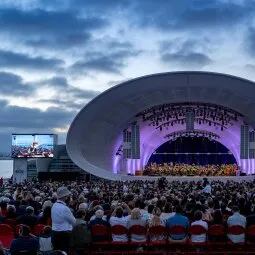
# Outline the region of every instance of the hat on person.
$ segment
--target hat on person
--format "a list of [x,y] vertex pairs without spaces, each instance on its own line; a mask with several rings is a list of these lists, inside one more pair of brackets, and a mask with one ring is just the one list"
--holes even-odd
[[97,210],[95,213],[96,218],[102,218],[104,215],[104,211],[102,210]]
[[63,186],[64,187],[59,187],[57,190],[57,195],[58,199],[60,199],[64,197],[70,196],[71,194],[71,193],[67,188]]

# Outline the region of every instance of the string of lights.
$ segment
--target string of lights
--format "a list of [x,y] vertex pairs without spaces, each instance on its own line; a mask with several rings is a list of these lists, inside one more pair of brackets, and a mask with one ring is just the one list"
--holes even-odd
[[161,130],[170,126],[177,124],[186,124],[186,114],[189,112],[194,112],[194,121],[199,124],[206,124],[210,126],[214,125],[220,127],[222,131],[232,125],[240,119],[243,115],[231,109],[225,107],[212,104],[198,103],[180,103],[178,104],[166,104],[159,106],[153,107],[142,112],[137,115],[137,119],[141,118],[143,122],[148,122],[148,126],[153,126]]
[[212,132],[203,130],[196,130],[198,129],[190,131],[183,130],[174,132],[168,134],[163,138],[173,141],[180,137],[198,137],[207,138],[211,140],[215,140],[220,139],[220,136]]

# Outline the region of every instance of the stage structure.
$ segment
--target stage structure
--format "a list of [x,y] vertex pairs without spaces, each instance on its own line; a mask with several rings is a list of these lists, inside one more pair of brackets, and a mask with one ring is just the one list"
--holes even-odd
[[98,96],[84,107],[78,114],[71,125],[67,137],[67,151],[73,162],[86,171],[99,177],[117,180],[124,180],[128,174],[134,174],[138,170],[143,170],[151,157],[163,143],[174,141],[180,137],[204,137],[211,140],[215,140],[225,146],[235,159],[241,171],[248,175],[255,174],[255,137],[254,133],[255,123],[255,83],[244,79],[224,74],[205,72],[174,72],[150,75],[125,82],[110,89]]

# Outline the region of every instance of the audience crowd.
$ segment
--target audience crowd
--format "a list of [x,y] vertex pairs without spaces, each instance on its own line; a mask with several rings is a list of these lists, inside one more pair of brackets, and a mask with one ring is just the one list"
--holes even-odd
[[173,164],[169,163],[159,164],[154,163],[147,165],[142,175],[170,176],[235,176],[239,167],[235,164],[231,164],[213,165],[199,165],[191,164],[193,165],[185,164]]
[[[102,241],[107,237],[93,235],[93,226],[98,225],[109,227],[121,225],[131,230],[132,226],[139,225],[148,228],[155,226],[163,226],[168,227],[180,225],[186,229],[193,225],[201,225],[207,230],[210,225],[217,224],[228,227],[235,225],[239,225],[245,228],[255,224],[255,182],[213,181],[210,184],[206,178],[198,182],[193,181],[185,182],[174,181],[170,182],[163,178],[156,181],[141,181],[117,182],[101,180],[88,182],[82,181],[71,181],[65,182],[47,181],[41,182],[37,180],[20,184],[3,184],[0,199],[0,223],[4,224],[13,219],[16,224],[25,224],[20,230],[18,235],[12,242],[10,246],[10,254],[16,254],[25,250],[35,254],[39,250],[42,254],[46,254],[52,250],[60,250],[67,251],[71,248],[85,248],[92,242]],[[168,235],[169,241],[176,242],[184,241],[189,237],[185,234]],[[112,240],[122,242],[128,241],[129,236],[126,234],[112,235]],[[191,235],[190,239],[194,242],[205,241],[207,237],[205,233],[200,235]],[[244,242],[244,234],[227,237],[234,243]],[[46,226],[42,234],[35,236],[33,231],[38,223]],[[131,234],[130,239],[135,242],[146,241],[146,235],[142,236]],[[167,238],[163,235],[156,240]]]

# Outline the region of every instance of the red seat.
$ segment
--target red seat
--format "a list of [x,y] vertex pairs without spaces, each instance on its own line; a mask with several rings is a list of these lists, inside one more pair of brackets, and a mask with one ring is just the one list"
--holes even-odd
[[[189,234],[192,235],[199,235],[206,234],[207,232],[207,231],[203,226],[199,225],[192,225],[189,230]],[[201,245],[203,246],[207,244],[206,242],[192,242],[191,238],[188,243],[193,246],[196,245]]]
[[13,231],[14,229],[15,231],[16,221],[15,219],[5,219],[4,222],[4,224],[6,224],[12,227]]
[[[187,231],[185,227],[180,225],[175,225],[168,228],[168,234],[169,236],[174,235],[185,235],[185,236],[187,235]],[[185,244],[186,242],[186,240],[182,241],[184,242],[180,242],[180,244]],[[172,244],[175,244],[176,245],[175,241],[174,243],[173,241]],[[171,245],[171,241],[169,242]]]
[[19,235],[20,228],[24,226],[27,226],[29,229],[31,234],[31,228],[28,226],[24,224],[18,224],[17,226],[16,224],[15,231],[15,235]]
[[[219,224],[215,224],[215,225],[210,226],[207,233],[208,235],[208,244],[214,249],[216,247],[222,248],[223,245],[225,245],[226,238],[226,234],[224,226]],[[211,239],[215,239],[219,240],[220,239],[222,241],[215,241]]]
[[[165,245],[166,243],[166,239],[167,235],[166,232],[167,232],[165,227],[158,225],[160,226],[154,226],[149,228],[148,235],[149,233],[150,244],[155,245]],[[163,240],[159,240],[155,241],[151,239],[153,238],[157,238],[156,239],[160,238],[161,239],[160,237],[163,237]]]
[[37,224],[34,229],[34,234],[38,236],[39,235],[43,233],[44,229],[46,226],[47,225],[41,224]]
[[[144,235],[146,238],[147,232],[147,228],[143,226],[139,225],[134,225],[129,228],[129,232],[130,236],[135,235],[143,237]],[[132,244],[140,244],[142,245],[147,244],[147,240],[143,242],[141,242],[131,241]]]
[[[111,234],[114,235],[120,236],[121,235],[126,235],[128,238],[128,229],[125,227],[121,225],[114,225],[116,226],[112,226],[111,229]],[[117,244],[128,244],[128,242],[114,241],[112,241],[112,243]]]
[[0,224],[0,240],[2,243],[4,248],[9,248],[11,243],[14,238],[14,233],[12,227],[6,224]]
[[104,238],[108,241],[96,242],[98,245],[99,243],[102,244],[108,244],[110,240],[110,235],[109,228],[103,225],[95,224],[97,225],[93,225],[91,228],[92,238],[93,236],[96,237]]
[[246,231],[246,239],[247,239],[246,243],[250,246],[254,246],[255,244],[255,225],[248,227],[248,229]]
[[[239,225],[234,225],[230,227],[229,226],[227,233],[229,235],[238,235],[245,234],[245,228]],[[229,239],[227,243],[230,245],[241,246],[239,245],[243,246],[245,243],[246,242],[238,243],[234,243]]]

